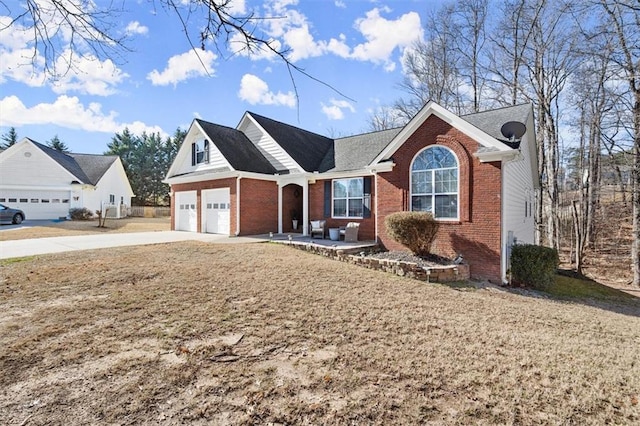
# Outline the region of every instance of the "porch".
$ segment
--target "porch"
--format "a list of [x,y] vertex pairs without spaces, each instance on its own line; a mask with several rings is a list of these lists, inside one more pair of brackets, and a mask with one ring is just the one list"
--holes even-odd
[[366,241],[346,242],[342,240],[337,240],[313,238],[308,235],[304,235],[300,233],[273,233],[259,236],[259,238],[267,240],[271,242],[290,245],[300,249],[306,249],[307,251],[322,252],[333,252],[333,254],[359,254],[362,252],[369,252],[379,250],[378,242],[374,241]]

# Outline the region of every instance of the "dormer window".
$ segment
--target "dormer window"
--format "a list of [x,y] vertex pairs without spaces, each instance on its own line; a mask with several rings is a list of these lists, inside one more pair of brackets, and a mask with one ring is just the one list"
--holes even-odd
[[203,139],[192,144],[192,165],[195,165],[205,163],[209,163],[209,140]]

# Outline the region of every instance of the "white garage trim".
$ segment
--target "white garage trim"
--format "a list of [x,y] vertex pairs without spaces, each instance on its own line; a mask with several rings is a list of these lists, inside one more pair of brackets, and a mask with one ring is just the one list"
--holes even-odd
[[0,202],[8,207],[21,209],[25,212],[26,219],[31,220],[56,219],[68,216],[70,207],[70,191],[50,191],[43,190],[39,191],[29,190],[12,191],[11,190],[0,190]]
[[197,191],[181,191],[175,193],[175,204],[174,208],[175,218],[175,229],[179,231],[197,232]]
[[230,231],[230,188],[219,188],[215,189],[203,190],[201,194],[202,232],[229,235]]

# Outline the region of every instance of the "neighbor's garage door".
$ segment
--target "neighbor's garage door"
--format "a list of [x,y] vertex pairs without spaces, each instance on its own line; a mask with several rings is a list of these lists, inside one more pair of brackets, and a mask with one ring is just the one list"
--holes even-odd
[[176,192],[175,199],[175,222],[176,230],[183,231],[197,232],[197,213],[196,208],[197,196],[196,191],[183,191],[181,192]]
[[18,208],[24,211],[27,220],[46,219],[57,219],[61,217],[66,217],[69,213],[70,204],[69,199],[69,191],[15,191],[9,192],[3,191],[0,195],[0,203],[13,208]]
[[202,191],[203,207],[203,225],[204,232],[211,233],[215,233],[229,235],[230,231],[230,188],[222,188]]

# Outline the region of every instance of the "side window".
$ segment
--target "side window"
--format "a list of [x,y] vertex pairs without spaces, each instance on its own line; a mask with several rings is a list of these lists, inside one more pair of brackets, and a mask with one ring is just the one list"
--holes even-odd
[[209,156],[210,144],[208,140],[202,139],[192,144],[192,165],[195,165],[205,163],[209,163]]
[[412,162],[410,179],[411,185],[411,211],[430,211],[436,219],[457,219],[459,215],[459,163],[454,153],[448,148],[441,146],[430,146],[419,153]]
[[342,179],[334,180],[332,185],[333,189],[332,203],[333,207],[332,212],[332,216],[336,218],[363,218],[364,214],[364,183],[363,178],[355,178],[351,179]]

